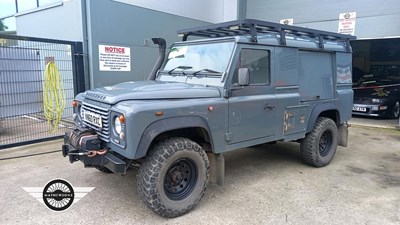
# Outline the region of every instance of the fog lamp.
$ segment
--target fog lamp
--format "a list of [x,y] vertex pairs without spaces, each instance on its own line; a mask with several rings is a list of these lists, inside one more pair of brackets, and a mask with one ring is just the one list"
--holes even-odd
[[380,105],[379,110],[386,110],[387,108],[387,106],[381,106]]

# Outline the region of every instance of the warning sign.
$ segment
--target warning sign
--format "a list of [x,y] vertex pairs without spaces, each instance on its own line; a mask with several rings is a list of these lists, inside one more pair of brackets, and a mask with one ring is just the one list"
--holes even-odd
[[130,48],[128,47],[113,46],[107,45],[99,45],[99,67],[100,71],[131,71],[131,65]]
[[354,35],[355,31],[356,16],[356,12],[352,12],[348,13],[343,13],[339,14],[339,20],[338,33],[343,34]]

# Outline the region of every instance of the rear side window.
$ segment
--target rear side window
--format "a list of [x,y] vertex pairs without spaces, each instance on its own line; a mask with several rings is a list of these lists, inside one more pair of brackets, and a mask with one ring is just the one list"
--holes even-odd
[[250,73],[250,84],[270,84],[270,52],[266,50],[252,49],[241,49],[239,61],[236,66],[232,82],[233,85],[237,84],[238,76],[238,68],[248,68]]
[[323,99],[329,99],[333,98],[333,71],[334,73],[333,66],[332,53],[327,52],[307,51],[299,51],[299,89],[302,101],[318,100]]

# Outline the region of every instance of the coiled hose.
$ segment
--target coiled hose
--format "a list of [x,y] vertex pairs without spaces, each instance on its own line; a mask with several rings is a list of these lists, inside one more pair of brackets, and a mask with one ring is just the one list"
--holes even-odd
[[60,73],[55,63],[50,61],[46,66],[45,73],[44,90],[43,95],[44,105],[44,115],[48,122],[50,127],[50,131],[53,133],[57,131],[62,118],[62,116],[65,106],[65,97],[64,90]]

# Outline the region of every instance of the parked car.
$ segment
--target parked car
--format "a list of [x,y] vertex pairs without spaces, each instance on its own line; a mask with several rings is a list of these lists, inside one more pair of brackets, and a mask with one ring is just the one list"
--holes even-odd
[[358,115],[372,116],[392,118],[398,118],[400,109],[400,81],[398,80],[383,78],[377,78],[372,77],[368,78],[363,78],[353,86],[354,95],[353,108],[352,110],[353,114]]

